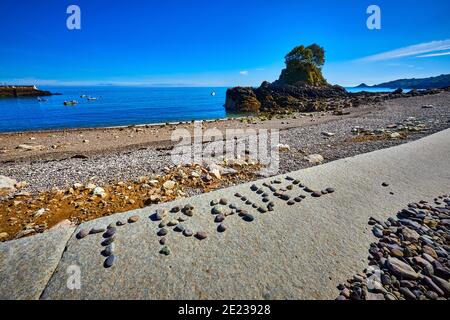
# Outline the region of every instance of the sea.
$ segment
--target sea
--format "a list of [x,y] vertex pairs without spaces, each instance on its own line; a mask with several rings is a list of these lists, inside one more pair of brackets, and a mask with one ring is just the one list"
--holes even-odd
[[[40,102],[36,97],[24,98],[0,98],[0,132],[11,132],[62,129],[103,127],[161,123],[183,121],[216,119],[235,116],[226,112],[224,106],[227,87],[127,87],[108,86],[86,87],[60,87],[40,86],[39,89],[62,94],[45,97]],[[374,88],[346,88],[349,92],[368,91],[393,91],[392,89]],[[79,103],[75,105],[64,105],[64,101],[71,101],[75,100]],[[96,98],[91,101],[86,97]]]

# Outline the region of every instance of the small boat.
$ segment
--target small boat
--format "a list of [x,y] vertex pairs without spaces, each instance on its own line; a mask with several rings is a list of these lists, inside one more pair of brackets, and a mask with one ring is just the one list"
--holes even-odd
[[78,104],[78,101],[73,100],[71,101],[64,101],[64,105],[67,105],[65,106],[70,105],[74,105]]
[[211,96],[215,96],[216,94],[215,90],[214,92],[213,90],[211,93]]
[[37,97],[37,101],[40,102],[46,102],[49,100],[39,97]]
[[84,94],[79,97],[81,98],[86,98],[88,96]]
[[87,97],[87,100],[92,101],[92,100],[96,100],[99,98],[93,97]]

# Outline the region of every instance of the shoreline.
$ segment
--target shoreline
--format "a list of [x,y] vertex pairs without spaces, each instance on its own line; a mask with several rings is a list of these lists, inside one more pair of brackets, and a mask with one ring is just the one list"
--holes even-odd
[[40,129],[36,129],[17,131],[10,131],[0,132],[0,136],[3,135],[24,134],[53,133],[57,133],[69,131],[77,131],[100,130],[105,130],[114,129],[148,127],[162,127],[166,125],[176,125],[189,124],[195,122],[193,121],[210,122],[236,120],[244,119],[249,116],[241,116],[239,117],[215,118],[211,119],[207,119],[184,121],[161,122],[136,124],[124,125],[108,126],[90,127],[68,128]]
[[[61,135],[46,132],[36,133],[18,133],[7,136],[0,134],[0,150],[7,150],[0,154],[0,174],[18,181],[22,186],[6,198],[0,198],[0,233],[7,231],[9,240],[22,232],[42,232],[65,220],[78,223],[114,213],[145,207],[150,203],[160,203],[244,183],[261,177],[260,166],[254,164],[232,167],[235,173],[203,181],[203,175],[211,171],[205,166],[192,165],[183,168],[171,167],[170,151],[176,142],[170,141],[170,135],[174,129],[193,125],[189,123],[180,125],[82,130],[67,132]],[[204,123],[203,129],[216,128],[223,130],[236,128],[245,129],[279,129],[280,143],[289,147],[280,154],[280,167],[278,174],[289,172],[406,143],[446,129],[450,128],[450,92],[434,95],[396,99],[344,109],[350,113],[336,116],[330,112],[317,112],[305,115],[291,114],[279,118],[262,120],[254,117],[239,120],[213,121]],[[72,186],[80,184],[86,186],[90,184],[103,188],[113,196],[106,199],[92,199],[91,190],[71,192]],[[179,181],[173,193],[166,194],[161,185],[168,180]],[[44,149],[26,150],[15,148],[22,143],[28,143],[34,146],[42,145]],[[319,154],[325,159],[318,163],[309,162],[305,157],[313,154]],[[196,170],[202,178],[193,183],[192,179],[187,179]],[[43,208],[52,209],[42,217],[33,216]],[[64,199],[61,203],[52,201],[55,192]],[[14,213],[15,220],[8,220],[7,216]],[[53,149],[52,144],[59,140],[59,146]],[[157,180],[152,186],[147,182]]]

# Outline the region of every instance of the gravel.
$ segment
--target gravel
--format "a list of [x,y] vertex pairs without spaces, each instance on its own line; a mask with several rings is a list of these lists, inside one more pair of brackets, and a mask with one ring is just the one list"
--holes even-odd
[[[312,154],[321,154],[327,162],[405,143],[445,129],[450,127],[450,93],[446,92],[434,95],[389,100],[377,105],[359,107],[351,110],[355,117],[336,117],[326,122],[316,123],[312,121],[307,125],[280,131],[280,143],[290,145],[290,151],[280,153],[280,169],[278,173],[284,173],[312,166],[309,162],[304,160],[304,156]],[[20,191],[27,192],[36,192],[50,189],[54,187],[66,188],[78,182],[91,181],[98,185],[106,184],[112,182],[134,180],[141,176],[162,174],[165,167],[171,163],[170,152],[151,147],[127,152],[115,153],[106,153],[84,159],[73,158],[51,161],[4,162],[0,168],[0,175],[12,177],[18,181],[28,181],[28,186]],[[386,127],[390,124],[403,121],[409,117],[415,117],[419,120],[425,122],[430,129],[425,132],[410,134],[404,139],[390,139],[374,141],[356,142],[349,142],[354,136],[351,132],[352,127],[359,126],[373,130]],[[325,136],[322,132],[329,132],[335,135]],[[425,105],[432,105],[434,108],[421,108]],[[199,191],[191,190],[189,196]]]
[[408,207],[398,212],[396,218],[390,218],[386,221],[379,221],[374,218],[370,218],[369,223],[373,227],[372,231],[379,241],[370,245],[368,267],[361,273],[348,280],[347,283],[339,285],[340,294],[337,300],[448,300],[450,296],[450,199],[448,195],[444,195],[437,198],[434,204],[429,204],[424,201],[409,204]]

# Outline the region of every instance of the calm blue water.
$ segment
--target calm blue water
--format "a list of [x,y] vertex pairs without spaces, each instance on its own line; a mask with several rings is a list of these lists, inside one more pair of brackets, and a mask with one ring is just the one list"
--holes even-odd
[[[355,93],[364,91],[369,92],[392,92],[396,90],[397,89],[383,88],[373,88],[371,87],[367,88],[351,87],[347,87],[345,88],[348,92]],[[404,92],[407,92],[411,90],[409,89],[404,89],[403,88]]]
[[[177,121],[184,121],[221,118],[227,116],[224,108],[226,88],[166,88],[98,87],[42,87],[40,89],[63,94],[45,97],[48,101],[40,102],[35,98],[0,98],[0,132],[69,128],[98,127],[124,125],[142,124]],[[77,100],[80,104],[73,106],[64,106],[63,102],[68,100]],[[367,91],[394,91],[391,89],[363,88]],[[80,95],[86,95],[99,98],[95,101],[89,101]],[[360,88],[345,88],[351,92],[363,91]],[[215,96],[210,95],[212,91],[216,92]]]
[[[35,98],[0,98],[0,132],[68,128],[96,127],[178,121],[221,118],[227,116],[224,107],[226,88],[166,88],[98,87],[46,87],[42,86],[38,88],[63,94],[46,97],[47,102],[40,102]],[[63,102],[67,100],[77,100],[79,104],[72,106],[64,106]],[[99,98],[95,101],[89,101],[80,95],[86,95]],[[216,92],[215,96],[210,95],[212,91]]]

